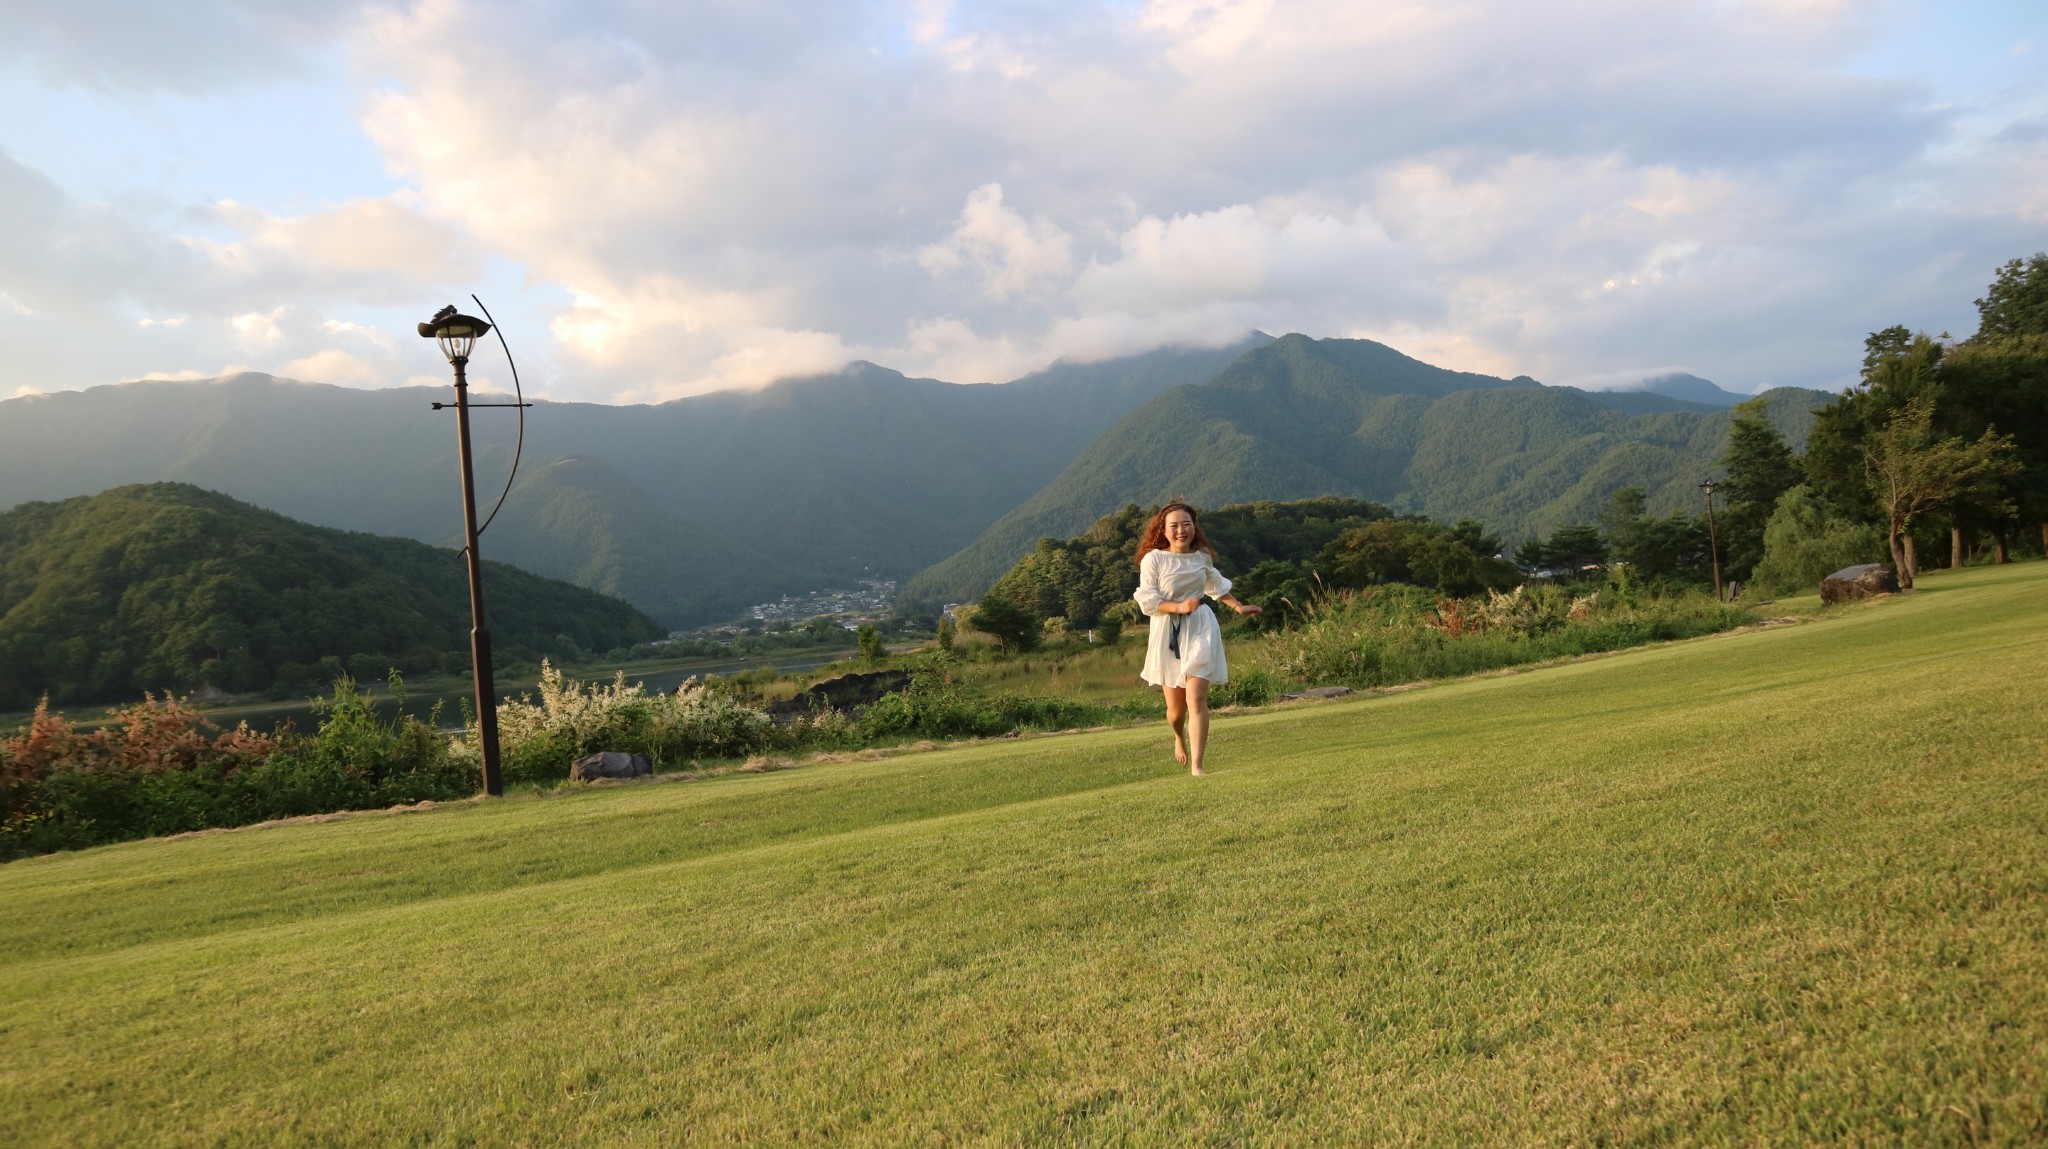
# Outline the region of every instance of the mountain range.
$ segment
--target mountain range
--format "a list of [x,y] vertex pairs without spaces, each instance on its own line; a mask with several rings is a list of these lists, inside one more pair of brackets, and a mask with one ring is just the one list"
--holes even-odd
[[[1731,417],[1729,410],[1649,391],[1598,392],[1443,370],[1368,340],[1316,340],[1292,334],[1246,353],[1207,384],[1165,391],[1109,429],[1048,485],[996,522],[976,542],[914,577],[901,591],[905,607],[922,610],[975,597],[1044,537],[1065,539],[1130,501],[1145,505],[1178,497],[1200,506],[1333,495],[1365,499],[1444,521],[1472,517],[1509,540],[1595,518],[1615,489],[1642,486],[1653,514],[1698,505],[1697,482],[1715,473]],[[1763,395],[1771,419],[1792,442],[1800,442],[1825,393],[1784,387]]]
[[[1166,349],[1107,363],[1059,365],[1004,385],[955,385],[860,363],[830,375],[787,380],[755,392],[722,392],[646,407],[540,402],[528,413],[516,484],[479,546],[485,556],[626,598],[672,627],[724,620],[751,603],[866,577],[905,577],[959,549],[1053,477],[1108,426],[1164,389],[1208,379],[1267,336],[1257,334],[1220,349]],[[207,381],[132,383],[0,401],[0,506],[88,494],[131,482],[190,482],[316,524],[459,546],[461,526],[452,413],[429,408],[451,394],[435,387],[365,391],[245,374]],[[474,412],[480,513],[486,513],[512,464],[513,415],[492,410]]]
[[[1174,348],[1093,364],[1063,363],[1006,384],[957,385],[858,362],[839,372],[640,407],[540,401],[527,414],[517,479],[480,547],[486,557],[627,599],[671,627],[725,620],[752,603],[865,578],[902,578],[908,603],[923,608],[978,595],[1042,536],[1071,537],[1108,510],[1180,494],[1204,504],[1340,494],[1440,518],[1477,517],[1509,539],[1590,516],[1617,486],[1645,486],[1654,512],[1685,506],[1724,441],[1732,394],[1688,375],[1648,381],[1637,391],[1586,391],[1435,368],[1375,342],[1254,334],[1224,348]],[[452,414],[428,406],[450,398],[447,388],[351,389],[245,374],[209,381],[132,383],[0,401],[0,506],[90,494],[123,484],[169,480],[195,484],[315,524],[450,545],[461,541]],[[487,513],[512,464],[513,414],[476,411],[478,489]],[[1771,392],[1772,415],[1795,442],[1820,392]]]

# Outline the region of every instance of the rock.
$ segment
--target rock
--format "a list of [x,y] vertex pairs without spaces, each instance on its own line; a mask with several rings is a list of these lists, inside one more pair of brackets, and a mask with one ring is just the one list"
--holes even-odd
[[638,777],[652,774],[651,762],[646,755],[617,752],[601,752],[588,755],[574,762],[570,769],[570,779],[580,781]]
[[1331,699],[1345,696],[1352,692],[1351,688],[1339,686],[1313,688],[1297,692],[1279,695],[1278,701],[1290,701],[1316,699]]
[[882,670],[868,673],[855,673],[818,683],[793,698],[770,704],[766,709],[771,718],[785,722],[793,718],[828,709],[846,711],[871,706],[885,695],[906,689],[910,681],[909,673],[899,670]]
[[1883,564],[1864,564],[1846,568],[1826,577],[1820,584],[1820,596],[1824,604],[1862,599],[1885,593],[1897,593],[1898,586],[1889,568]]

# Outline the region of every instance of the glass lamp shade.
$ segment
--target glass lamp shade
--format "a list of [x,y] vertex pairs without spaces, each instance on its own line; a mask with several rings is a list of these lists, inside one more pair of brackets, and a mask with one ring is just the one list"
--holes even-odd
[[451,363],[468,360],[477,338],[489,331],[491,326],[487,321],[456,313],[450,306],[437,315],[433,321],[419,324],[418,330],[421,337],[435,338],[444,354]]

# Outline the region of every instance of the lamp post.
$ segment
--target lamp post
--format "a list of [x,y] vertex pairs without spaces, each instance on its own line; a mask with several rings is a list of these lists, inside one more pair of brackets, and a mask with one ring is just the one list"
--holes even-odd
[[433,403],[436,410],[453,405],[457,414],[460,471],[465,533],[465,546],[472,616],[471,645],[485,793],[493,797],[502,796],[503,791],[490,637],[485,620],[482,577],[473,477],[466,367],[476,339],[490,330],[489,322],[460,314],[450,305],[417,327],[420,336],[435,339],[453,368],[456,401],[452,404]]
[[1698,485],[1705,495],[1710,531],[1710,562],[1712,567],[1715,595],[1717,602],[1722,600],[1722,584],[1718,556],[1717,531],[1715,521],[1713,498],[1716,488],[1716,483],[1710,479]]

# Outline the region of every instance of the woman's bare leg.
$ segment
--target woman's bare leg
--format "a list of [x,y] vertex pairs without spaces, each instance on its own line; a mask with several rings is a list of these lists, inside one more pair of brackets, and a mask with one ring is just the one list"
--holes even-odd
[[1188,765],[1189,759],[1185,739],[1185,727],[1188,715],[1187,692],[1184,688],[1164,687],[1168,723],[1173,735],[1174,757],[1179,764]]
[[1190,766],[1192,776],[1204,776],[1203,765],[1210,719],[1207,697],[1209,683],[1205,678],[1191,676],[1184,679],[1188,757],[1185,761]]

